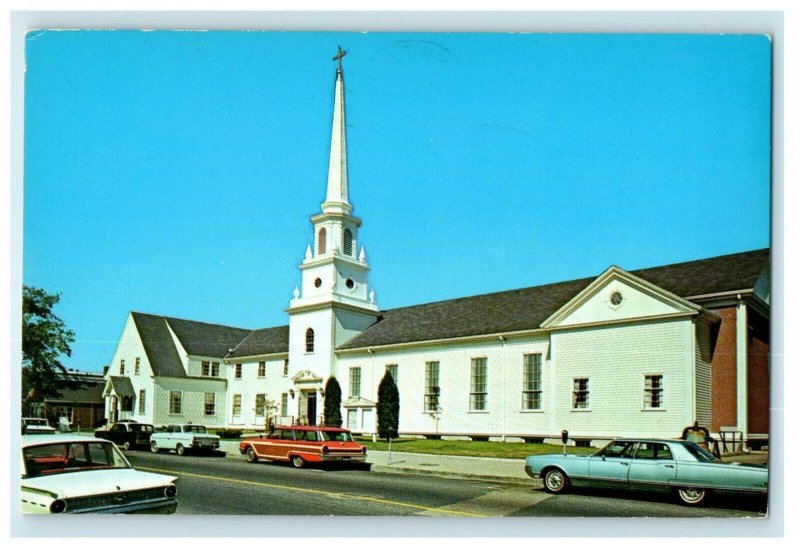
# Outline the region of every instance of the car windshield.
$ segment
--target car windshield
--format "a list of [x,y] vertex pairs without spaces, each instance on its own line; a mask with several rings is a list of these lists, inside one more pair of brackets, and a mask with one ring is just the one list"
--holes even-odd
[[343,442],[352,441],[352,438],[349,432],[345,431],[321,431],[322,437],[324,441],[336,441]]
[[690,454],[694,456],[699,462],[712,462],[717,461],[716,457],[712,454],[694,443],[689,442],[684,444],[684,446]]
[[185,432],[199,433],[203,434],[207,433],[206,427],[204,426],[185,426],[184,429]]
[[111,443],[93,442],[73,442],[69,443],[57,443],[28,447],[23,449],[23,456],[26,476],[30,478],[40,476],[91,470],[117,468],[129,468],[130,466]]
[[30,425],[44,426],[48,426],[47,420],[43,419],[24,419],[25,424]]

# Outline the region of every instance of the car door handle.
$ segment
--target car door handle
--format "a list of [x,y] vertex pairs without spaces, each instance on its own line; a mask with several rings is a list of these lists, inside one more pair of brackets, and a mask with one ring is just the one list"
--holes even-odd
[[625,462],[621,462],[620,464],[624,466],[629,466],[629,463]]
[[675,468],[675,465],[671,464],[665,464],[664,466],[667,468]]

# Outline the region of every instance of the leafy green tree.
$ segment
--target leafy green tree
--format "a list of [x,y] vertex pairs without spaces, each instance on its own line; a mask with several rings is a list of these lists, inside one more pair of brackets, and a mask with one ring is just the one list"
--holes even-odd
[[332,426],[341,427],[342,423],[341,407],[342,399],[342,392],[339,384],[335,377],[330,377],[327,381],[325,386],[324,413],[324,421],[325,425]]
[[23,285],[22,362],[22,392],[23,410],[26,414],[30,413],[32,404],[50,397],[57,397],[61,395],[60,389],[80,386],[80,381],[70,380],[66,367],[58,360],[62,355],[71,356],[70,344],[74,342],[74,334],[52,310],[60,302],[60,294],[50,294],[42,289]]
[[391,374],[388,370],[379,384],[378,393],[377,411],[378,431],[378,436],[383,439],[398,438],[399,422],[399,392]]

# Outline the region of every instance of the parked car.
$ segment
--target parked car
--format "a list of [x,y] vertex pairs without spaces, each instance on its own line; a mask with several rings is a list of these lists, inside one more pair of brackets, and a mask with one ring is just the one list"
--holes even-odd
[[56,432],[55,428],[51,427],[46,419],[40,418],[25,417],[21,419],[22,434],[53,434]]
[[201,425],[184,424],[182,425],[169,425],[160,430],[153,433],[150,437],[150,448],[153,453],[157,453],[162,450],[174,450],[178,455],[183,456],[187,450],[194,450],[208,453],[220,447],[220,437],[208,433],[206,427]]
[[683,503],[693,505],[702,503],[710,492],[719,491],[766,494],[768,485],[768,471],[765,465],[744,465],[722,462],[693,442],[678,440],[652,439],[620,439],[612,441],[593,455],[562,455],[558,454],[531,456],[526,459],[525,471],[531,477],[543,480],[545,489],[551,493],[562,493],[572,486],[595,486],[602,487],[669,491],[675,492]]
[[256,463],[260,458],[278,461],[289,461],[297,468],[302,468],[306,463],[363,462],[366,458],[366,448],[353,440],[350,431],[342,428],[318,426],[278,426],[267,437],[249,438],[239,444],[240,453],[245,455],[247,462]]
[[110,428],[106,429],[99,429],[95,431],[95,437],[112,441],[127,451],[135,447],[150,447],[150,437],[154,430],[153,425],[149,424],[125,421],[112,424]]
[[47,514],[68,513],[157,513],[170,514],[175,512],[177,505],[176,477],[135,470],[112,442],[87,436],[57,434],[50,437],[25,435],[21,438],[21,460],[22,464],[20,510],[25,513]]

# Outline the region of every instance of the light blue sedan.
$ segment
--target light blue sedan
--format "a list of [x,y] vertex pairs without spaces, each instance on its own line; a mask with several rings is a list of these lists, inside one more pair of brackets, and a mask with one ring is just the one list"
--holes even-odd
[[721,491],[766,494],[768,485],[768,471],[766,466],[723,463],[707,451],[692,442],[676,440],[654,439],[620,439],[613,441],[593,455],[562,455],[558,454],[531,456],[526,459],[525,471],[531,477],[543,480],[545,491],[556,494],[565,492],[571,485],[666,491],[674,491],[685,504],[694,505],[702,503],[711,491]]

